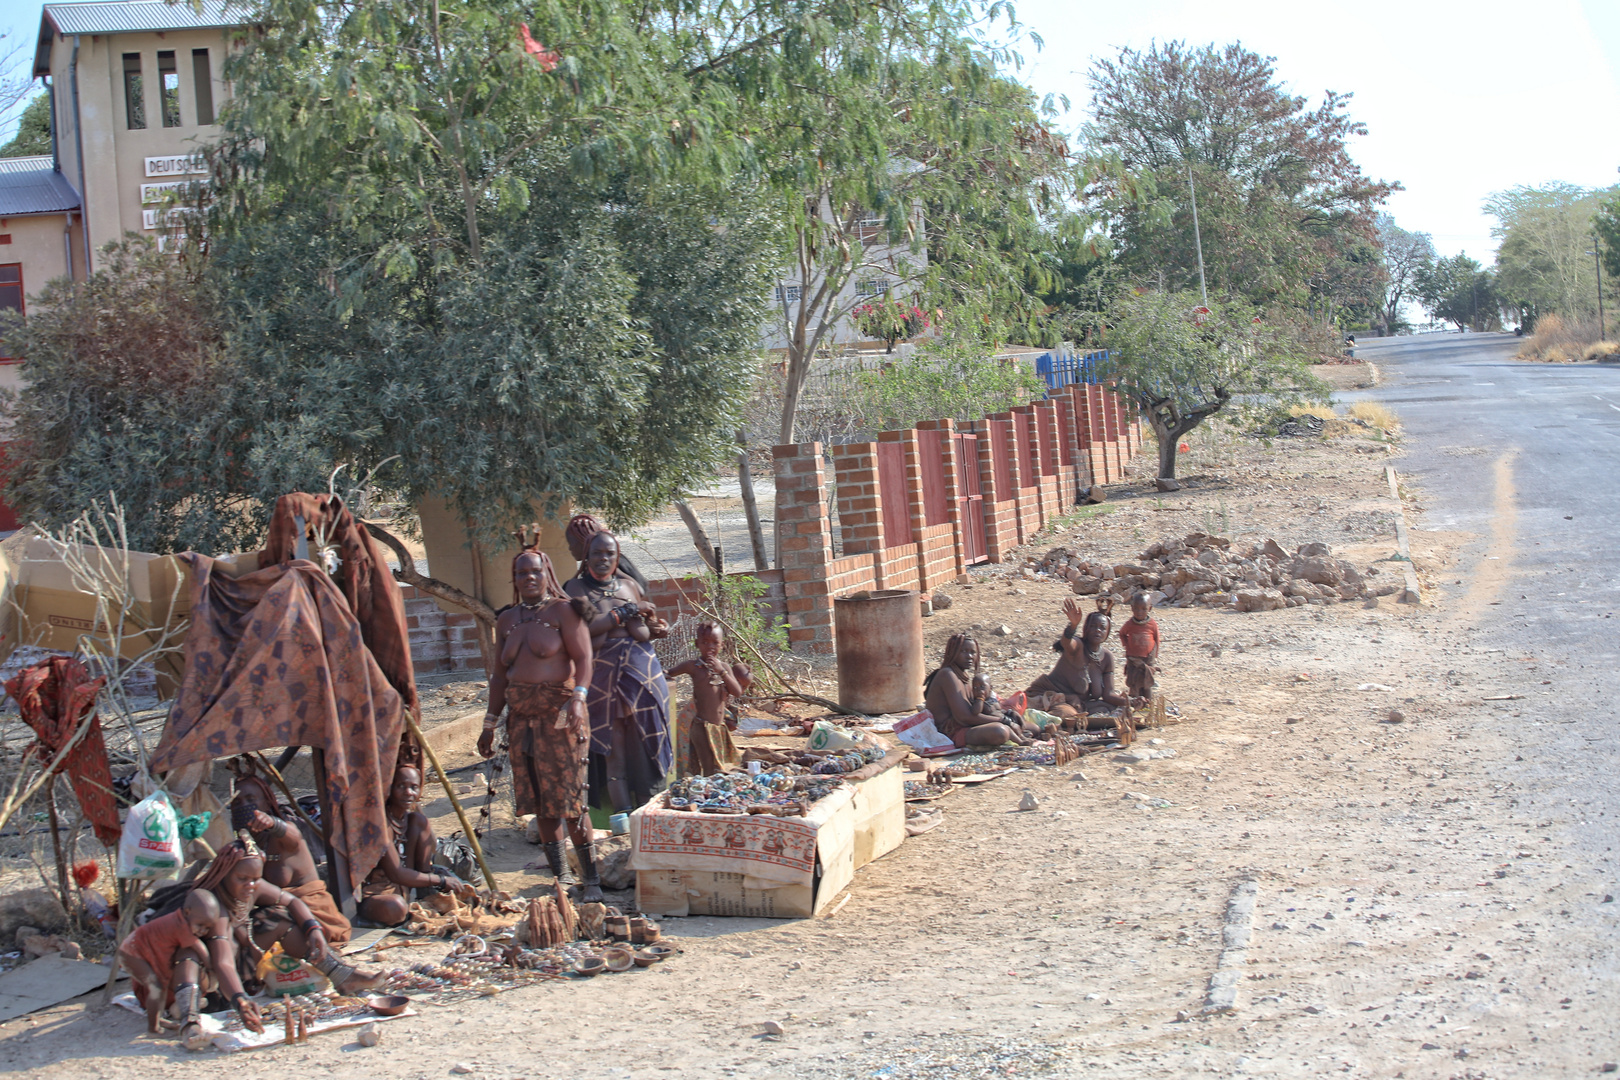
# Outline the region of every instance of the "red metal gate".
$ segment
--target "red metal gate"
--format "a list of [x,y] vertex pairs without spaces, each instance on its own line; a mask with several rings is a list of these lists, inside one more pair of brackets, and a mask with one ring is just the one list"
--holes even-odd
[[903,446],[898,442],[880,442],[876,444],[880,503],[884,535],[884,548],[890,548],[913,543],[912,529]]
[[965,561],[968,566],[988,561],[987,542],[982,493],[980,484],[978,438],[974,433],[958,433],[954,436],[957,461],[958,493],[958,505]]

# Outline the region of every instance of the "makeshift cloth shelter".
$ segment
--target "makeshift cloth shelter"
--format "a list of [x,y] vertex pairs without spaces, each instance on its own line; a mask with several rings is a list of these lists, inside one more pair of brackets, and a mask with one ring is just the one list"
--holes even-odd
[[[158,773],[196,762],[276,747],[307,746],[325,752],[326,797],[333,813],[328,827],[333,848],[344,854],[351,889],[356,890],[384,854],[389,837],[384,804],[405,722],[403,699],[364,640],[363,625],[338,585],[318,564],[294,559],[234,578],[216,570],[214,559],[194,553],[180,556],[192,569],[191,625],[185,644],[185,675],[150,767]],[[373,590],[370,611],[376,616],[379,600]],[[409,676],[409,650],[403,659]]]
[[[18,703],[22,719],[36,734],[47,765],[75,733],[86,714],[92,711],[105,679],[91,677],[85,665],[77,658],[51,657],[25,668],[3,685],[7,693]],[[63,762],[62,769],[69,776],[75,795],[103,846],[115,847],[122,831],[113,791],[110,764],[98,715],[91,717],[88,731]]]

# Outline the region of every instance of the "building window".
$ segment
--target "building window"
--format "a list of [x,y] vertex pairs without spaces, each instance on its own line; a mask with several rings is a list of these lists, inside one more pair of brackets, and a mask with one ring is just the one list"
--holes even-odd
[[800,299],[801,290],[801,286],[778,286],[776,290],[776,298],[778,302],[795,303]]
[[161,89],[162,123],[164,127],[181,127],[181,120],[179,90],[179,78],[175,51],[159,51],[157,55]]
[[890,282],[881,279],[858,282],[855,291],[857,296],[864,297],[886,296],[890,290]]
[[123,57],[124,83],[127,125],[130,130],[137,130],[146,128],[144,104],[144,89],[140,53],[124,53]]
[[[24,312],[24,300],[21,263],[0,265],[0,311],[11,311]],[[15,362],[4,342],[0,342],[0,363]]]
[[195,97],[198,125],[212,125],[215,120],[212,90],[211,69],[208,49],[193,49],[192,54]]

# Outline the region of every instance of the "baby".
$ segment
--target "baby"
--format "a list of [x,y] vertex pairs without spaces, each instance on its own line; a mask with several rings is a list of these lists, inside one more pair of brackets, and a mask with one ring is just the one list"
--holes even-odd
[[222,914],[216,895],[207,889],[193,889],[176,911],[152,919],[132,932],[118,948],[119,959],[130,974],[134,992],[146,1011],[149,1032],[180,1026],[162,1017],[169,1005],[181,1024],[196,1020],[202,994],[213,987],[202,984],[212,981],[208,951],[204,942],[213,936],[214,928]]
[[743,663],[726,664],[719,655],[724,643],[724,634],[717,625],[705,622],[698,626],[695,638],[700,655],[682,662],[668,672],[669,677],[691,676],[693,683],[693,706],[695,713],[689,732],[690,746],[694,772],[699,775],[713,775],[737,763],[738,755],[729,733],[736,728],[736,722],[728,715],[727,706],[732,698],[743,696],[752,682],[751,670]]
[[1157,622],[1151,616],[1152,604],[1144,592],[1138,591],[1131,598],[1132,618],[1123,623],[1118,633],[1125,652],[1125,670],[1127,690],[1133,706],[1140,707],[1151,702],[1154,690],[1160,641],[1160,632]]

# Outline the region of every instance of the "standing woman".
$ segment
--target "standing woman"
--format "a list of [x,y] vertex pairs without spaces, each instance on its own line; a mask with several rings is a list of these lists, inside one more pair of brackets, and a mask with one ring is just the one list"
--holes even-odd
[[591,752],[604,760],[607,794],[616,813],[627,814],[646,801],[668,772],[673,759],[668,720],[669,688],[651,640],[668,634],[667,626],[635,581],[619,573],[620,555],[616,537],[605,531],[590,536],[582,569],[565,586],[576,613],[588,624],[595,661],[589,703],[591,722]]
[[507,710],[508,739],[517,814],[534,814],[548,863],[559,883],[580,885],[561,849],[565,830],[571,835],[583,874],[582,903],[602,900],[586,797],[591,728],[586,703],[592,669],[592,644],[589,631],[564,594],[547,555],[538,548],[539,530],[535,529],[533,543],[526,542],[512,564],[515,601],[498,616],[496,627],[497,668],[491,673],[489,707],[477,749],[486,759],[494,753],[494,736],[503,708]]

